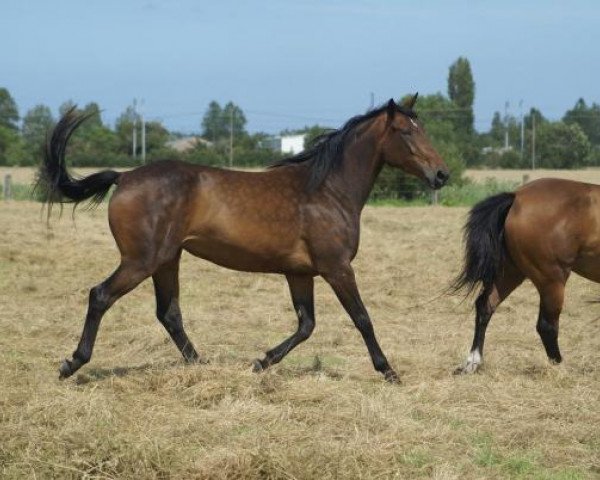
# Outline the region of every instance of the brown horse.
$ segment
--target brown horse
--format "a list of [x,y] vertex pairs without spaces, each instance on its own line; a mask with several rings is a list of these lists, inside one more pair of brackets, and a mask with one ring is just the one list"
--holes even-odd
[[113,274],[90,291],[88,310],[81,338],[71,360],[65,360],[59,370],[61,379],[68,377],[90,360],[101,317],[113,303],[151,275],[154,283],[158,317],[187,361],[196,361],[198,356],[183,327],[178,301],[179,294],[178,271],[182,250],[225,267],[241,271],[278,273],[286,276],[298,322],[297,332],[254,362],[254,370],[260,371],[278,362],[295,347],[310,336],[314,328],[313,278],[319,274],[327,281],[363,336],[375,368],[391,382],[399,378],[389,364],[376,339],[371,321],[360,297],[351,263],[357,252],[361,212],[383,164],[401,168],[424,180],[433,188],[441,188],[449,178],[448,168],[429,142],[413,110],[416,95],[400,106],[392,100],[385,106],[351,119],[341,128],[322,137],[313,148],[280,162],[266,172],[241,172],[171,161],[156,162],[124,173],[103,171],[76,181],[67,171],[64,157],[68,139],[85,117],[70,111],[57,124],[48,143],[39,185],[45,187],[48,202],[79,202],[89,198],[99,202],[114,183],[117,187],[108,206],[109,224],[121,255],[121,263]]
[[595,282],[600,281],[600,186],[559,179],[540,179],[524,186],[514,193],[503,193],[486,199],[474,207],[465,226],[466,249],[464,267],[454,285],[456,290],[466,287],[469,292],[480,286],[481,290],[476,302],[475,332],[471,350],[464,365],[455,370],[456,374],[476,372],[482,362],[485,331],[492,315],[501,302],[528,277],[539,291],[540,301],[537,329],[550,361],[559,364],[562,360],[558,344],[559,318],[563,304],[565,285],[572,271]]

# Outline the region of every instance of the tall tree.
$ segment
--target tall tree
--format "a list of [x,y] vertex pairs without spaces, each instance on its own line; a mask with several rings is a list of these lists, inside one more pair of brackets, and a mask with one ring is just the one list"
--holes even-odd
[[230,132],[233,126],[233,135],[237,137],[245,134],[246,119],[242,109],[231,101],[222,108],[217,101],[211,101],[202,121],[202,136],[209,140],[215,142],[229,137]]
[[100,106],[95,102],[90,102],[83,107],[82,112],[83,113],[90,116],[88,118],[82,126],[89,128],[95,127],[99,127],[103,126],[103,125],[100,113],[101,111]]
[[580,98],[576,103],[574,107],[566,112],[563,118],[563,122],[570,124],[577,123],[585,133],[590,141],[594,145],[600,145],[600,105],[593,103],[588,107],[584,99]]
[[474,121],[473,106],[475,94],[475,83],[473,78],[470,64],[467,58],[460,57],[449,67],[448,82],[448,96],[454,103],[457,109],[456,122],[457,130],[465,136],[470,136],[474,130]]
[[247,122],[246,118],[241,108],[230,101],[225,106],[223,109],[223,120],[226,126],[226,130],[229,135],[232,128],[234,136],[239,136],[245,134],[245,126]]
[[537,138],[536,145],[538,161],[538,165],[543,168],[576,168],[586,166],[589,160],[589,154],[591,150],[591,146],[587,137],[579,125],[575,123],[569,124],[562,122],[546,122],[541,125],[537,132]]
[[140,115],[135,111],[134,107],[130,105],[126,109],[117,119],[115,124],[115,128],[119,141],[119,150],[121,153],[131,155],[132,153],[134,124],[137,126],[137,136],[136,155],[140,152],[141,147],[140,143],[141,139],[140,131],[141,119]]
[[28,155],[35,157],[39,156],[45,142],[47,134],[54,124],[54,120],[50,108],[41,104],[34,107],[27,112],[23,118],[22,131],[22,135],[25,147]]
[[202,129],[202,136],[210,141],[215,142],[220,138],[224,137],[227,132],[224,128],[223,119],[223,110],[217,101],[211,101],[201,123]]
[[535,116],[535,125],[537,129],[543,124],[547,122],[546,118],[543,115],[539,109],[532,107],[529,112],[529,113],[524,116],[524,126],[526,130],[530,131],[533,127],[533,119]]
[[59,115],[60,117],[64,116],[67,112],[69,110],[75,106],[75,103],[70,99],[65,101],[60,105],[59,110]]
[[18,130],[19,115],[16,103],[6,88],[0,88],[0,127],[4,127],[14,131]]

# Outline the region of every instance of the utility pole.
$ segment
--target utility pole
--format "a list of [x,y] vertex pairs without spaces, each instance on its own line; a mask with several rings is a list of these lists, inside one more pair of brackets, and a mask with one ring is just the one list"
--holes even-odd
[[536,128],[535,121],[536,115],[535,117],[535,112],[532,112],[531,116],[532,118],[532,170],[535,170],[535,140]]
[[520,149],[521,165],[523,165],[524,155],[524,130],[523,105],[523,100],[520,100],[519,104],[520,116]]
[[373,110],[374,108],[374,101],[375,103],[374,96],[374,92],[370,92],[370,106],[369,110]]
[[509,106],[509,102],[507,100],[505,103],[505,113],[504,117],[505,129],[505,136],[504,149],[508,151],[509,143],[509,130],[508,132],[509,127],[508,110]]
[[141,103],[141,107],[142,105],[140,116],[141,114],[141,128],[142,126],[141,132],[142,154],[141,152],[142,158],[142,163],[145,164],[146,162],[146,127],[143,108],[144,104],[144,100],[142,98]]
[[233,164],[233,111],[234,109],[233,104],[230,109],[230,129],[229,150],[229,167],[231,168]]
[[132,150],[132,154],[133,158],[136,158],[137,150],[137,99],[134,98],[133,103],[133,123]]

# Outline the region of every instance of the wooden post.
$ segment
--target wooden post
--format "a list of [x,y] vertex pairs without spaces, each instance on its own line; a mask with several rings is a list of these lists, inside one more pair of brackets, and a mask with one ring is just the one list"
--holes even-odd
[[439,197],[439,190],[433,190],[431,194],[431,201],[432,205],[438,205]]
[[6,174],[4,178],[3,190],[3,194],[4,200],[10,200],[12,196],[11,185],[11,176],[10,174]]
[[522,183],[523,185],[529,182],[529,176],[528,174],[524,174],[522,179]]

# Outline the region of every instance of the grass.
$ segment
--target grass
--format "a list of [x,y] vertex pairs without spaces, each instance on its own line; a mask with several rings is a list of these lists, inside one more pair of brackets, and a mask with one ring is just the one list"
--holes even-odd
[[53,219],[48,228],[36,202],[10,202],[0,205],[0,362],[0,477],[4,479],[43,478],[152,479],[350,478],[521,479],[580,480],[600,477],[600,321],[589,299],[597,297],[597,286],[574,277],[570,280],[560,339],[565,361],[560,367],[548,365],[535,329],[538,299],[530,284],[519,288],[498,311],[488,330],[485,367],[480,375],[454,378],[450,372],[465,356],[473,332],[470,303],[440,295],[460,265],[460,232],[467,208],[417,207],[406,209],[366,207],[363,217],[361,249],[354,265],[364,301],[371,313],[381,345],[402,378],[402,385],[387,385],[373,370],[361,338],[325,283],[316,281],[317,328],[312,337],[271,370],[259,375],[250,372],[250,361],[291,333],[296,323],[285,283],[280,276],[231,272],[184,254],[181,271],[181,303],[188,332],[201,354],[211,361],[208,365],[183,365],[173,344],[155,319],[152,285],[147,281],[113,306],[103,321],[91,363],[66,382],[57,381],[57,364],[74,349],[81,332],[89,288],[110,274],[119,258],[107,225],[106,206]]
[[439,201],[441,205],[448,206],[471,206],[484,199],[492,195],[502,192],[510,192],[516,190],[521,184],[511,181],[499,181],[493,178],[487,178],[484,182],[480,183],[470,182],[460,185],[450,185],[439,191]]

